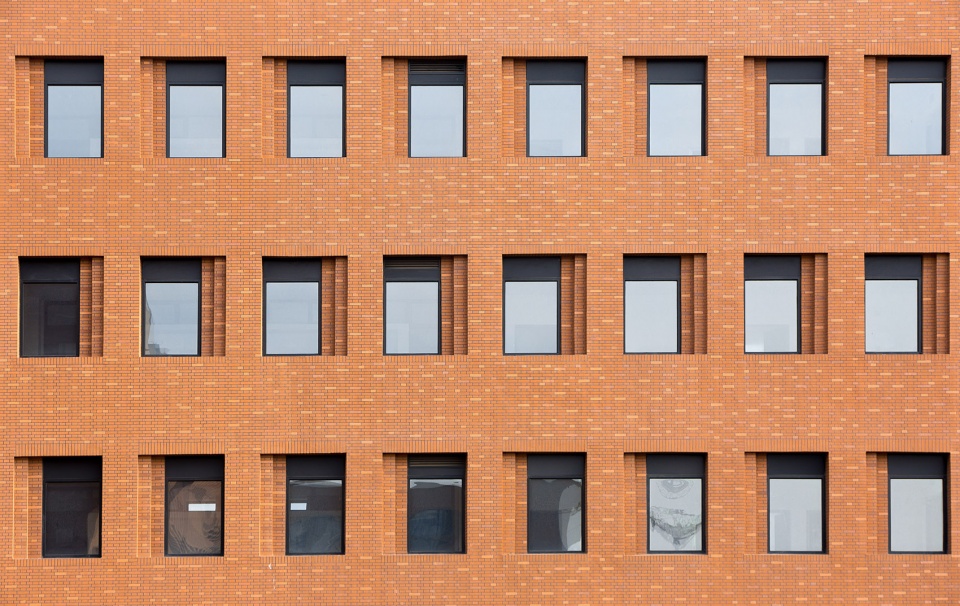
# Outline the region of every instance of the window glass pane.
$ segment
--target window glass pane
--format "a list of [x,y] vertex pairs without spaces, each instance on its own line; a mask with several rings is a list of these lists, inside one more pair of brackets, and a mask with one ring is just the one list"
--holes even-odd
[[776,552],[783,551],[818,552],[823,550],[822,536],[823,522],[822,499],[822,479],[769,479],[769,549]]
[[650,551],[703,551],[702,478],[651,478],[649,482],[649,527],[648,531]]
[[582,85],[529,85],[528,90],[528,147],[530,156],[582,156]]
[[889,153],[895,155],[943,154],[943,83],[889,83]]
[[918,282],[914,280],[865,280],[866,352],[918,352]]
[[943,479],[890,479],[890,551],[919,552],[942,552],[944,548],[944,520]]
[[408,497],[408,552],[431,552],[458,553],[463,552],[463,531],[464,509],[463,479],[410,479]]
[[417,85],[410,88],[410,156],[415,157],[463,157],[464,88],[460,86],[429,86]]
[[67,557],[100,556],[101,486],[100,482],[47,482],[45,486],[43,506],[43,553],[45,557]]
[[222,555],[222,481],[167,481],[167,522],[166,555]]
[[769,89],[769,155],[822,155],[822,84],[770,84]]
[[291,86],[289,90],[289,123],[290,157],[343,157],[343,88],[339,86]]
[[23,356],[79,356],[79,323],[80,317],[79,284],[48,284],[26,283],[22,285],[21,342],[21,352]]
[[266,354],[294,354],[315,355],[319,353],[319,312],[320,308],[319,293],[319,284],[315,282],[267,282],[266,287]]
[[170,86],[168,112],[169,130],[168,157],[223,157],[223,86]]
[[435,282],[387,282],[386,287],[386,339],[385,350],[387,354],[437,354],[439,350],[439,284]]
[[702,114],[703,108],[702,85],[698,84],[655,84],[649,86],[649,156],[681,156],[702,155]]
[[505,292],[504,313],[504,353],[558,353],[557,330],[557,296],[558,284],[554,282],[506,282],[504,288]]
[[195,283],[146,283],[144,287],[145,300],[144,305],[144,355],[198,355],[199,315],[199,285]]
[[528,482],[528,552],[583,552],[582,534],[583,530],[583,479],[535,479]]
[[288,480],[288,554],[326,554],[343,552],[343,480]]
[[64,85],[60,86],[52,85],[47,87],[47,157],[102,157],[102,86]]
[[796,280],[779,280],[745,281],[745,352],[797,352],[798,337],[797,292],[798,285]]
[[677,335],[678,331],[678,283],[674,281],[627,281],[625,285],[625,348],[627,353],[651,353],[664,352],[673,353],[678,351]]

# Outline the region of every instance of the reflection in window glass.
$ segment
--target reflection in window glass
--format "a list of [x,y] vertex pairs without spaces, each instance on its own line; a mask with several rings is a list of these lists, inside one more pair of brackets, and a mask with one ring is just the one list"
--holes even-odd
[[47,133],[47,157],[102,157],[102,87],[73,85],[69,86],[56,86],[52,85],[47,87],[46,111]]
[[222,555],[222,480],[168,481],[166,486],[167,520],[166,555]]
[[199,355],[199,283],[144,283],[144,355]]
[[533,552],[583,552],[583,479],[530,479],[528,486],[528,551]]
[[76,260],[20,259],[21,285],[20,350],[23,357],[79,356],[80,290],[80,263]]
[[703,86],[699,84],[650,84],[649,89],[649,156],[693,156],[702,155],[703,131],[702,119],[703,107]]
[[463,479],[421,479],[409,479],[408,506],[408,552],[413,553],[461,553],[464,549],[463,533],[464,505]]
[[822,108],[823,104],[821,84],[770,84],[769,89],[769,155],[822,155]]
[[942,479],[906,478],[891,478],[890,483],[890,550],[896,552],[944,552],[944,483]]
[[755,352],[794,353],[798,351],[798,282],[794,280],[746,280],[745,285],[745,352]]
[[678,283],[674,281],[626,281],[625,286],[625,349],[627,353],[674,353],[678,351]]
[[101,487],[102,463],[99,457],[57,457],[43,460],[43,557],[99,557],[101,552],[100,542],[101,510]]
[[169,132],[168,157],[223,157],[223,86],[184,86],[170,85],[168,114]]
[[386,282],[386,345],[385,350],[387,354],[439,354],[439,282]]
[[464,86],[426,86],[419,85],[410,87],[410,157],[460,157],[464,155]]
[[265,352],[269,355],[315,355],[319,353],[320,311],[320,295],[318,282],[266,282],[266,343]]
[[935,82],[890,82],[889,87],[889,155],[938,155],[943,153],[943,83]]
[[289,554],[334,554],[343,552],[343,510],[344,496],[342,479],[288,479],[288,541],[287,550]]
[[289,137],[290,157],[343,157],[343,86],[290,86],[289,91]]
[[698,552],[703,550],[703,495],[701,478],[650,478],[649,483],[649,526],[648,531],[649,551],[687,551]]
[[918,295],[919,285],[917,280],[869,280],[865,281],[866,352],[919,352],[919,312]]
[[504,283],[504,352],[510,354],[558,353],[558,282],[528,282],[512,281]]
[[777,479],[770,478],[769,483],[769,548],[771,552],[819,552],[823,550],[823,541],[822,480],[803,478]]
[[583,85],[537,85],[531,84],[528,88],[528,142],[529,156],[583,156],[582,103]]

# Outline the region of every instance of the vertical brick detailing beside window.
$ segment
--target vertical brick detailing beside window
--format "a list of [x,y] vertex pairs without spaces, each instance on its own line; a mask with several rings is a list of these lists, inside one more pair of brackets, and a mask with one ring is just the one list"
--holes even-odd
[[767,154],[767,95],[766,62],[765,58],[747,57],[744,61],[744,72],[745,84],[744,88],[745,100],[744,110],[747,114],[744,123],[744,154],[750,156],[761,156]]
[[202,261],[201,292],[201,356],[224,356],[226,343],[225,325],[226,315],[225,311],[226,269],[225,257],[204,257]]
[[634,533],[633,541],[634,553],[647,553],[648,514],[647,502],[646,457],[642,454],[628,455],[627,463],[630,475],[626,476],[634,479],[633,508],[627,511],[626,518],[629,524],[626,528],[632,528]]
[[407,456],[403,454],[383,454],[384,513],[383,534],[383,549],[385,554],[401,554],[406,553],[407,549],[406,517],[407,511],[406,493],[407,489]]
[[526,76],[525,61],[521,59],[505,58],[502,63],[503,69],[503,95],[502,99],[503,141],[503,155],[521,157],[526,156]]
[[825,254],[808,254],[801,257],[800,303],[800,354],[827,354],[827,258]]
[[138,462],[137,513],[137,548],[139,557],[164,557],[165,474],[164,456],[139,456]]
[[152,122],[153,126],[152,149],[152,156],[159,158],[166,157],[166,76],[166,61],[156,59],[152,61],[152,81],[153,85],[152,96]]
[[327,257],[322,259],[321,270],[321,355],[328,356],[332,355],[343,356],[347,354],[347,257]]
[[526,455],[515,455],[515,476],[513,501],[516,505],[515,524],[515,543],[516,553],[527,553],[528,549],[527,540],[527,519],[528,497],[527,460]]
[[[35,99],[38,88],[42,88],[43,67],[42,60],[25,57],[15,57],[15,125],[14,129],[15,145],[15,154],[19,157],[29,157],[32,153],[32,140],[35,135],[37,120],[36,112],[39,108],[40,129],[42,129],[42,117],[43,104],[41,97],[38,108]],[[42,130],[38,135],[43,136]]]
[[706,330],[706,307],[707,303],[706,276],[706,255],[701,254],[681,255],[680,300],[680,317],[681,333],[680,354],[705,354],[707,345]]
[[925,254],[922,258],[922,291],[921,295],[922,333],[922,345],[923,353],[940,354],[949,354],[949,254]]
[[755,454],[755,475],[756,489],[755,506],[753,510],[754,524],[756,543],[756,553],[767,553],[769,549],[769,518],[767,468],[766,454]]
[[395,129],[395,95],[391,94],[395,86],[395,59],[391,57],[383,57],[381,65],[381,93],[380,98],[382,105],[381,127],[382,137],[382,147],[384,156],[389,157],[395,155],[396,134]]
[[875,533],[877,540],[877,552],[881,554],[889,553],[889,490],[887,457],[886,453],[867,453],[867,468],[869,472],[875,466],[876,487],[874,492],[876,496],[874,500],[873,511],[864,512],[876,524]]
[[945,106],[942,114],[943,118],[943,128],[945,133],[943,154],[948,156],[951,152],[951,141],[953,138],[951,117],[953,113],[951,110],[951,101],[953,94],[951,83],[951,61],[948,56],[946,59],[946,66],[944,86],[945,94]]
[[626,56],[623,60],[623,128],[622,132],[624,155],[629,156],[645,155],[647,136],[647,129],[643,126],[646,120],[647,106],[646,83],[646,61]]
[[395,141],[394,152],[397,157],[408,157],[409,104],[408,77],[408,61],[404,59],[394,59],[394,97]]
[[561,259],[560,304],[560,355],[586,354],[586,255],[563,255]]
[[440,260],[441,277],[440,281],[441,329],[441,355],[467,355],[467,256],[443,256]]
[[29,156],[41,158],[45,155],[44,145],[45,99],[44,72],[44,59],[29,59]]
[[288,107],[286,77],[286,67],[287,61],[283,59],[263,58],[262,94],[263,112],[263,147],[265,157],[278,157],[282,158],[287,156],[287,119]]
[[14,463],[13,502],[14,507],[13,526],[10,530],[13,542],[13,558],[42,558],[42,467],[42,457],[16,457]]
[[91,356],[98,357],[103,355],[103,257],[81,258],[80,263],[80,348],[79,353],[80,357]]
[[865,94],[865,105],[864,110],[868,121],[866,135],[870,135],[872,130],[876,155],[886,155],[888,151],[888,84],[887,67],[888,63],[886,57],[866,57],[864,90]]
[[286,552],[286,457],[281,455],[263,455],[260,459],[260,493],[261,513],[259,517],[260,525],[260,556],[283,556]]

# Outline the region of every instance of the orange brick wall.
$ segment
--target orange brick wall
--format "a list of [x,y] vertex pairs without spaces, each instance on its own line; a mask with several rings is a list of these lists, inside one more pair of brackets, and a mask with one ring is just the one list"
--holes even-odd
[[[899,55],[950,57],[948,75],[960,68],[957,4],[933,0],[856,2],[654,0],[650,2],[294,2],[53,0],[0,3],[0,493],[0,604],[349,604],[353,605],[886,604],[960,604],[960,443],[958,342],[960,89],[949,90],[948,156],[886,157],[886,58]],[[82,357],[51,359],[18,358],[18,257],[82,257]],[[950,453],[949,555],[890,555],[887,548],[886,452]],[[141,358],[141,258],[147,255],[204,257],[203,358]],[[95,454],[103,457],[102,558],[40,558],[42,457]],[[224,557],[163,557],[163,456],[219,453],[225,457]],[[765,453],[828,452],[828,554],[767,554]],[[335,556],[284,556],[285,454],[346,453],[346,554]],[[766,157],[765,58],[827,57],[828,157]],[[646,453],[705,453],[707,555],[646,555]],[[103,159],[44,159],[43,58],[104,58],[104,155]],[[466,554],[406,555],[406,456],[421,453],[467,454]],[[646,158],[646,58],[703,57],[707,66],[707,157]],[[225,159],[166,159],[165,59],[225,58],[227,121]],[[526,454],[545,452],[586,453],[586,554],[526,554]],[[464,57],[467,64],[467,158],[407,158],[406,63],[417,57]],[[262,257],[323,257],[322,357],[262,357]],[[502,256],[551,255],[563,257],[562,356],[502,355]],[[526,58],[584,58],[587,65],[586,158],[526,158]],[[864,253],[923,254],[924,354],[864,355]],[[803,355],[744,355],[743,257],[759,253],[803,255]],[[346,158],[286,159],[286,59],[344,58],[346,66]],[[383,356],[383,257],[411,255],[442,258],[444,356]],[[623,355],[623,256],[634,254],[681,254],[681,355]]]

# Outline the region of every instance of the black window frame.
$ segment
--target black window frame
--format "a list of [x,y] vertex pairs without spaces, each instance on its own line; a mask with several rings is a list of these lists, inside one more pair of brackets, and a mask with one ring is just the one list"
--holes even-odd
[[797,254],[749,254],[744,256],[744,285],[749,281],[780,281],[795,280],[797,285],[796,304],[797,351],[759,352],[751,352],[746,350],[746,329],[747,325],[746,310],[746,293],[744,288],[744,353],[751,355],[797,355],[802,353],[802,333],[801,329],[802,319],[801,307],[802,297],[801,279],[802,256]]
[[[347,157],[346,134],[347,107],[346,98],[346,71],[345,58],[325,58],[323,59],[291,59],[287,61],[286,69],[287,83],[287,158],[326,158]],[[341,90],[342,123],[341,128],[341,156],[291,156],[291,131],[292,113],[290,104],[291,100],[291,89],[295,86],[324,87],[340,86]]]
[[[409,158],[434,158],[438,157],[447,158],[467,157],[467,83],[466,79],[467,67],[465,58],[440,58],[434,59],[419,58],[408,60],[408,105],[407,154]],[[463,123],[463,144],[460,156],[412,156],[413,119],[412,90],[414,86],[460,86],[463,90],[463,105],[462,109]]]
[[[646,480],[646,516],[645,523],[647,539],[646,552],[650,554],[695,555],[706,555],[708,547],[707,472],[707,466],[706,455],[701,453],[646,453],[645,458]],[[657,479],[699,479],[701,483],[701,531],[702,537],[700,550],[652,550],[650,541],[651,481]]]
[[[933,453],[887,453],[887,488],[888,554],[946,555],[951,553],[949,540],[950,536],[950,484],[949,479],[950,459],[949,454]],[[891,508],[892,500],[892,483],[893,479],[938,479],[942,481],[943,549],[939,551],[894,551],[892,544],[893,538],[892,534],[893,518]]]
[[[226,59],[184,60],[166,60],[165,71],[166,99],[165,115],[166,129],[166,158],[171,159],[221,159],[226,158],[227,136],[227,102],[226,79]],[[221,156],[217,157],[199,156],[170,156],[170,91],[172,86],[222,86],[222,104],[221,111],[222,127]]]
[[[652,256],[638,255],[628,255],[623,258],[624,268],[624,318],[624,336],[623,351],[625,355],[651,355],[680,354],[682,347],[681,280],[681,257],[677,255]],[[642,352],[628,351],[626,344],[627,335],[626,328],[626,288],[627,282],[644,282],[647,281],[672,281],[676,283],[677,293],[677,303],[676,307],[677,319],[676,341],[677,346],[675,351],[649,352]]]
[[[689,157],[702,157],[708,155],[707,142],[707,101],[706,60],[702,58],[657,58],[646,60],[647,75],[647,146],[646,153],[648,157],[678,158]],[[650,109],[651,87],[657,85],[701,85],[701,154],[689,155],[664,155],[651,153],[651,127],[652,113]]]
[[[828,518],[827,477],[827,455],[823,453],[791,453],[768,453],[766,457],[767,479],[767,545],[768,553],[775,554],[828,554]],[[770,533],[772,517],[770,501],[771,489],[770,482],[775,479],[816,479],[821,481],[821,550],[817,551],[796,550],[780,551],[772,549],[772,537]]]
[[[319,454],[317,455],[289,455],[285,456],[286,476],[285,488],[286,492],[285,523],[285,555],[292,556],[340,555],[345,554],[346,498],[345,454]],[[291,480],[339,480],[341,484],[341,539],[339,551],[317,552],[290,552],[290,519],[291,505],[290,484]]]
[[[141,357],[159,358],[166,357],[198,357],[202,355],[203,312],[203,300],[202,257],[141,257]],[[147,354],[146,307],[147,303],[146,288],[147,283],[172,283],[176,284],[197,283],[197,304],[198,308],[197,323],[197,354]],[[148,279],[148,274],[152,275],[153,279]],[[195,279],[186,279],[195,275]]]
[[867,281],[902,281],[915,280],[917,284],[917,348],[916,352],[904,351],[873,351],[865,349],[866,354],[903,354],[907,355],[923,353],[923,304],[922,255],[908,254],[866,254],[864,258],[865,290]]
[[[383,339],[382,350],[384,356],[433,356],[442,354],[442,316],[443,312],[442,301],[442,291],[441,258],[437,256],[388,256],[383,258],[383,308],[382,313]],[[436,282],[437,286],[437,353],[393,353],[387,351],[387,310],[388,304],[387,285],[392,282],[415,282],[419,283]]]
[[48,101],[49,97],[48,90],[50,86],[100,86],[100,110],[101,114],[100,151],[99,156],[53,156],[57,158],[104,158],[104,135],[105,131],[104,106],[104,62],[102,57],[98,59],[75,59],[57,58],[44,60],[44,158],[51,158],[48,154],[49,130],[49,110]]
[[[542,256],[503,256],[502,261],[503,270],[502,299],[503,305],[501,334],[503,343],[503,355],[561,355],[561,301],[562,297],[561,288],[561,256],[553,255]],[[506,315],[507,309],[506,288],[507,282],[555,282],[557,286],[556,305],[557,320],[556,333],[556,352],[519,352],[507,353],[506,348]]]
[[[262,262],[262,356],[317,356],[322,354],[322,260],[318,257],[263,257]],[[300,283],[316,281],[318,289],[318,303],[317,316],[318,328],[317,353],[280,353],[272,354],[267,352],[267,283],[293,282]],[[308,279],[312,276],[315,280]]]
[[[69,456],[67,457],[43,457],[42,462],[43,469],[42,490],[42,521],[41,554],[43,558],[98,558],[102,557],[103,548],[102,539],[103,502],[102,497],[102,456]],[[98,540],[99,554],[74,554],[52,553],[48,551],[47,541],[48,535],[47,525],[49,518],[47,505],[48,501],[48,485],[59,483],[86,483],[98,485],[100,498],[98,529],[99,536]]]
[[[826,77],[828,66],[827,58],[771,58],[766,60],[766,82],[767,86],[766,97],[766,145],[767,157],[816,157],[828,155],[827,104],[827,82]],[[806,154],[771,154],[770,127],[771,108],[770,103],[771,96],[770,92],[771,86],[779,84],[819,84],[821,88],[821,153],[812,155]]]
[[[587,510],[586,453],[531,453],[526,455],[527,481],[527,553],[570,554],[587,554],[588,521]],[[531,542],[530,537],[531,527],[530,523],[531,501],[529,497],[531,482],[537,480],[580,480],[582,493],[581,504],[581,549],[577,551],[564,551],[534,550],[530,548]]]
[[[71,358],[80,356],[80,337],[82,320],[80,310],[80,259],[73,257],[19,257],[19,266],[20,289],[19,296],[19,354],[21,358],[39,358],[56,357]],[[77,320],[75,340],[77,353],[72,355],[27,355],[24,351],[24,340],[23,336],[24,320],[24,304],[23,297],[25,284],[76,284],[77,302],[76,316]],[[66,279],[67,264],[71,264],[70,271],[75,271],[76,279]],[[45,269],[48,273],[48,277],[42,278]],[[58,276],[58,272],[64,272]]]
[[[926,57],[922,56],[906,57],[889,57],[887,63],[887,155],[896,157],[905,156],[941,156],[949,154],[948,145],[948,128],[950,112],[948,84],[949,62],[949,57]],[[890,86],[894,83],[941,83],[941,150],[939,154],[894,154],[890,152],[890,140],[892,113],[890,109]]]
[[[223,557],[225,541],[225,517],[224,513],[225,505],[225,461],[223,455],[171,455],[165,457],[164,464],[164,557]],[[170,543],[169,539],[170,525],[170,501],[169,482],[191,482],[193,481],[220,482],[220,501],[221,505],[219,513],[221,534],[220,539],[220,549],[218,553],[200,554],[169,553]],[[175,468],[171,474],[171,462]]]
[[[407,456],[407,554],[443,554],[458,555],[467,553],[467,458],[466,454],[411,454]],[[411,535],[409,531],[411,519],[410,496],[411,489],[410,481],[417,479],[446,479],[461,480],[463,500],[462,507],[462,516],[459,521],[460,533],[462,543],[460,551],[425,551],[413,550],[410,545]]]
[[[572,158],[588,156],[587,142],[587,62],[584,58],[543,59],[539,58],[525,60],[526,86],[526,157],[555,158]],[[533,156],[530,152],[530,89],[531,85],[579,85],[581,89],[581,154],[574,156],[539,155]],[[531,78],[531,66],[535,67],[535,75]]]

